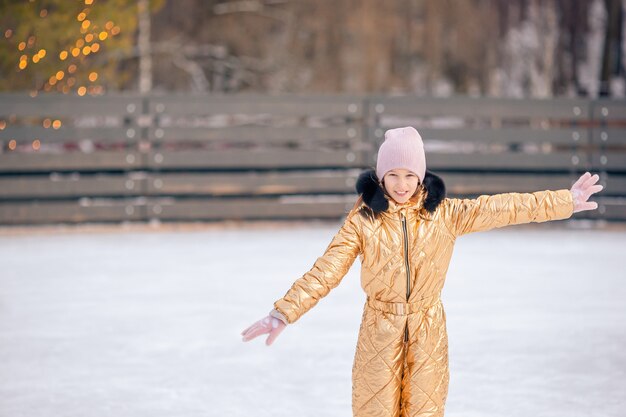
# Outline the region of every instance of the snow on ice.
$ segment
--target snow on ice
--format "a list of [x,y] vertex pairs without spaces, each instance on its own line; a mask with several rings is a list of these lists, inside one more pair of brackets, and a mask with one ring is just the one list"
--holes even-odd
[[[287,328],[270,348],[265,346],[263,337],[243,344],[239,332],[268,313],[274,300],[282,296],[294,280],[307,271],[329,243],[339,224],[322,223],[264,228],[177,230],[0,235],[0,417],[129,417],[262,416],[334,417],[351,415],[351,368],[364,297],[359,285],[359,260],[342,283],[297,323]],[[626,279],[623,256],[626,240],[624,230],[582,230],[560,226],[517,227],[465,236],[457,243],[443,296],[448,320],[451,378],[446,417],[522,417],[623,416],[626,405]]]

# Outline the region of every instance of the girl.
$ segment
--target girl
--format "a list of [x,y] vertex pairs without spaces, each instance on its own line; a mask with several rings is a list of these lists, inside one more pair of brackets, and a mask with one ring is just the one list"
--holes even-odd
[[388,130],[378,153],[376,169],[361,173],[356,186],[360,197],[326,250],[309,271],[296,281],[283,297],[274,303],[274,310],[242,332],[244,342],[269,332],[266,344],[270,346],[287,325],[295,322],[341,281],[358,255],[361,262],[361,285],[367,296],[361,323],[352,373],[352,408],[355,417],[380,416],[443,416],[449,381],[446,317],[440,297],[456,238],[464,234],[517,224],[564,219],[579,211],[597,209],[597,203],[587,201],[589,197],[604,188],[596,183],[600,177],[586,173],[577,180],[570,190],[542,191],[531,193],[507,193],[468,199],[445,198],[444,182],[426,169],[425,156],[421,137],[413,127]]

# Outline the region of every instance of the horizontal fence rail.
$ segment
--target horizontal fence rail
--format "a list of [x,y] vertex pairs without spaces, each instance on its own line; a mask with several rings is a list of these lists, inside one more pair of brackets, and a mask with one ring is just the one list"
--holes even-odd
[[577,214],[582,218],[626,221],[626,104],[622,101],[573,99],[532,100],[458,97],[436,98],[372,96],[158,95],[150,96],[128,95],[89,96],[0,94],[0,225],[97,222],[198,221],[272,219],[341,218],[355,202],[354,186],[360,171],[375,165],[376,152],[386,129],[410,124],[420,131],[426,147],[428,168],[443,177],[450,196],[473,197],[483,194],[569,188],[578,176],[586,170],[599,173],[605,189],[593,199],[599,202],[599,210]]

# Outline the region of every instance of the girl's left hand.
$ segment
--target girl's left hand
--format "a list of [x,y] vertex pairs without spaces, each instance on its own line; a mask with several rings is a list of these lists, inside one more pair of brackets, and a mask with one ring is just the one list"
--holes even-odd
[[603,189],[603,185],[594,185],[599,180],[599,176],[595,174],[592,176],[588,171],[575,182],[570,190],[572,194],[574,203],[574,213],[586,210],[592,210],[597,208],[598,204],[595,202],[587,202],[588,198],[593,194],[597,193]]

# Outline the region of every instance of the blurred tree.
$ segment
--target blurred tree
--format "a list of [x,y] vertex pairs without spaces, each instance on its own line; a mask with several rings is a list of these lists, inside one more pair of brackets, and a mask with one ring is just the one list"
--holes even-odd
[[[78,1],[56,0],[1,1],[0,25],[2,38],[0,42],[0,66],[3,76],[0,80],[0,90],[18,90],[76,92],[80,95],[102,93],[106,89],[114,90],[128,88],[135,81],[134,64],[126,61],[136,57],[134,42],[137,19],[137,5],[135,1],[119,0],[90,0]],[[163,0],[152,1],[153,9],[159,8]]]
[[[73,2],[59,0],[0,3],[5,38],[0,46],[0,66],[7,77],[0,81],[0,89],[48,88],[64,90],[68,79],[54,81],[51,77],[60,69],[66,71],[71,59],[83,71],[81,80],[74,76],[74,86],[86,85],[85,76],[98,69],[98,82],[110,89],[132,89],[142,86],[141,90],[216,92],[254,91],[258,92],[383,93],[407,93],[437,95],[461,94],[507,96],[594,95],[587,89],[611,69],[613,76],[624,73],[615,71],[623,46],[620,42],[622,35],[622,0],[396,0],[392,2],[373,0],[120,0]],[[91,27],[111,21],[122,31],[101,44],[101,51],[60,60],[59,53],[65,49],[70,54],[88,35],[77,18],[85,8],[90,8]],[[599,46],[590,41],[591,5],[596,9],[609,7],[606,32],[612,43],[605,50],[605,70],[600,74],[601,59],[596,56]],[[154,13],[137,25],[138,5],[149,2]],[[32,60],[43,48],[48,55],[36,63]],[[135,43],[137,26],[143,27]]]
[[607,12],[607,20],[605,32],[600,82],[600,87],[599,96],[611,96],[611,81],[613,77],[624,77],[624,68],[622,63],[623,9],[622,0],[604,0],[605,7]]
[[269,0],[170,0],[153,19],[160,30],[154,33],[155,86],[163,90],[188,89],[195,91],[345,92],[411,92],[422,94],[444,95],[454,93],[487,95],[544,96],[582,91],[578,77],[578,64],[586,58],[587,11],[593,0],[401,0],[390,2],[371,0],[328,0],[306,1]]
[[557,50],[557,57],[559,74],[554,81],[554,89],[556,94],[564,95],[570,92],[576,95],[588,95],[580,81],[579,70],[579,65],[585,54],[585,36],[588,30],[588,21],[589,9],[591,4],[591,0],[558,0],[559,20],[559,46]]

